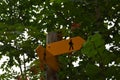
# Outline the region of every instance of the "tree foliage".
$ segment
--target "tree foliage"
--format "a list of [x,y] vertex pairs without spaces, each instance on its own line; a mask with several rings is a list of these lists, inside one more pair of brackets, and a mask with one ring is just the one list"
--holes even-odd
[[[80,36],[86,40],[86,43],[84,44],[82,49],[76,52],[71,56],[67,55],[63,55],[59,56],[60,70],[58,73],[59,80],[105,80],[114,79],[119,80],[120,76],[120,37],[119,39],[120,33],[120,1],[118,0],[91,0],[93,1],[87,0],[36,0],[38,1],[32,0],[1,0],[0,3],[0,58],[2,59],[3,56],[7,56],[8,60],[3,63],[2,62],[1,69],[5,71],[5,73],[4,74],[0,76],[0,79],[3,80],[13,78],[18,75],[22,75],[26,74],[27,75],[32,76],[31,79],[34,80],[37,75],[33,75],[32,73],[26,65],[27,63],[31,63],[32,60],[33,64],[28,66],[34,66],[32,65],[36,64],[40,64],[34,60],[37,60],[38,58],[34,50],[40,44],[44,46],[45,48],[46,38],[46,33],[45,31],[49,32],[52,31],[56,32],[58,31],[62,31],[62,35],[64,38],[69,37]],[[74,23],[76,23],[80,24],[80,28],[77,29],[72,31],[70,26]],[[20,68],[20,72],[16,72],[10,68],[14,67],[13,66],[19,67]],[[79,59],[79,65],[75,67],[72,63],[78,61]],[[108,50],[105,45],[109,45],[110,47]],[[41,72],[37,74],[45,74]]]

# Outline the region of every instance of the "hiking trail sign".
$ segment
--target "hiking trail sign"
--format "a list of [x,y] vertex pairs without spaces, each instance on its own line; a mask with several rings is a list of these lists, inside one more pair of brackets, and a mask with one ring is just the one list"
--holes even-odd
[[80,50],[82,46],[85,41],[84,39],[78,36],[78,37],[71,38],[67,40],[63,40],[51,43],[47,45],[46,50],[54,56],[61,55],[62,54],[69,53],[73,51]]
[[59,69],[59,64],[56,57],[51,54],[47,51],[46,52],[45,48],[43,48],[40,44],[36,49],[37,54],[39,58],[41,65],[42,66],[44,67],[45,63],[46,64],[50,67],[55,71],[58,71]]
[[41,65],[45,66],[43,65],[46,64],[50,67],[55,71],[58,71],[59,69],[59,64],[57,59],[56,56],[61,55],[67,53],[69,53],[73,51],[80,50],[82,46],[85,41],[84,39],[78,36],[78,37],[71,38],[66,40],[57,41],[57,42],[50,43],[46,46],[46,50],[45,48],[42,47],[44,46],[39,45],[36,49],[37,54],[39,57],[39,61],[40,59]]

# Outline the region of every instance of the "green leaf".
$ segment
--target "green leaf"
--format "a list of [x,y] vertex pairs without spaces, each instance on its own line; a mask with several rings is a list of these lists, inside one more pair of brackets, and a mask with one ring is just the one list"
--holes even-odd
[[120,58],[119,56],[116,60],[116,64],[119,64],[120,62]]
[[105,72],[108,78],[112,78],[110,77],[115,76],[117,70],[115,68],[117,67],[114,66],[110,66],[112,67],[107,68],[106,72]]
[[97,33],[98,34],[93,35],[91,39],[91,42],[94,42],[96,48],[97,47],[104,45],[104,40],[103,40],[101,35]]
[[50,0],[50,2],[62,3],[63,2],[68,2],[70,0]]
[[116,55],[113,53],[106,51],[105,50],[103,54],[100,54],[100,56],[102,60],[101,60],[103,64],[103,65],[107,65],[112,62],[116,59]]
[[120,42],[120,38],[117,37],[120,37],[120,35],[119,34],[115,34],[113,38],[113,40],[117,43],[115,44],[119,44]]
[[104,54],[105,48],[104,44],[103,46],[102,46],[98,48],[97,47],[97,51],[100,53],[98,54]]
[[86,73],[87,75],[92,77],[93,76],[98,75],[96,74],[100,72],[100,71],[99,67],[95,65],[91,64],[87,64],[86,69]]
[[83,54],[85,54],[89,57],[93,57],[97,54],[100,53],[101,55],[104,51],[105,49],[104,45],[105,47],[104,42],[104,41],[101,36],[101,35],[97,33],[97,34],[94,35],[89,37],[85,44],[83,46],[82,50],[81,50]]
[[90,42],[92,41],[87,41],[84,45],[81,51],[82,51],[82,53],[89,57],[94,57],[97,53],[97,52],[94,47],[92,43]]

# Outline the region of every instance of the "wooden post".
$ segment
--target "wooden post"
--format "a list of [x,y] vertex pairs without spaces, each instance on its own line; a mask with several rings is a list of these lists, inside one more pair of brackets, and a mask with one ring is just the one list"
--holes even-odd
[[[46,80],[58,80],[57,76],[57,72],[52,69],[48,66],[46,65],[47,66],[46,75]],[[55,32],[48,32],[48,34],[46,38],[47,40],[46,39],[46,44],[49,45],[49,43],[56,42],[57,40],[57,33]],[[57,58],[57,57],[56,56],[56,58]]]

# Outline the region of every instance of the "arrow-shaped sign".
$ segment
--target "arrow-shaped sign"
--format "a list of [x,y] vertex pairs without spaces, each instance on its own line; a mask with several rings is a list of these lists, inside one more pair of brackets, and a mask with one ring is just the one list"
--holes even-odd
[[85,41],[84,39],[78,36],[78,37],[71,38],[67,40],[63,40],[51,43],[47,45],[46,50],[54,56],[59,55],[66,53],[69,53],[73,51],[80,50],[80,49]]
[[59,64],[57,60],[56,56],[54,56],[47,51],[46,52],[45,48],[43,48],[40,44],[36,49],[37,54],[39,57],[39,58],[41,65],[45,66],[43,65],[46,64],[54,70],[54,71],[58,71],[59,69]]

